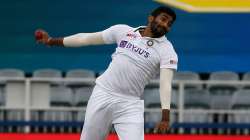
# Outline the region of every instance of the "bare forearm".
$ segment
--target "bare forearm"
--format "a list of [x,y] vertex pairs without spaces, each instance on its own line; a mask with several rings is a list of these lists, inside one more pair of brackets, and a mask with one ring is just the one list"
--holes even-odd
[[49,38],[47,44],[47,45],[52,46],[64,46],[63,42],[63,38]]
[[167,123],[170,119],[170,110],[168,109],[162,109],[162,121],[167,121]]

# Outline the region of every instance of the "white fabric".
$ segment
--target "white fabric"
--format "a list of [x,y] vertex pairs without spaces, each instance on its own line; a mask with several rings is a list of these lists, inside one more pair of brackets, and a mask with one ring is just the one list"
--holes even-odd
[[[116,51],[112,54],[112,61],[107,69],[101,76],[97,78],[96,83],[100,86],[110,91],[110,93],[117,94],[124,94],[129,96],[140,97],[144,90],[145,85],[149,83],[151,79],[159,73],[161,68],[177,69],[177,65],[178,59],[173,47],[170,43],[165,36],[158,38],[142,37],[137,29],[126,25],[116,25],[107,29],[102,32],[103,39],[106,44],[116,43],[117,45]],[[148,47],[148,41],[152,41],[153,45]]]
[[169,69],[162,68],[160,71],[160,95],[161,105],[162,109],[170,109],[171,97],[171,89],[172,89],[171,85],[173,77],[173,70]]
[[80,33],[66,37],[63,39],[63,43],[65,47],[78,47],[92,45],[99,45],[104,44],[104,41],[102,37],[102,33],[101,32],[98,32],[94,33]]
[[119,140],[144,140],[144,123],[121,123],[114,125],[114,127],[116,131],[119,138]]
[[143,132],[144,124],[144,117],[143,119],[144,111],[144,104],[143,100],[137,100],[125,99],[118,96],[114,96],[104,89],[97,85],[94,89],[92,94],[88,102],[85,118],[84,124],[81,136],[81,140],[104,140],[107,135],[112,124],[113,124],[119,137],[121,137],[121,140],[125,140],[129,139],[134,140],[143,140],[144,130]]

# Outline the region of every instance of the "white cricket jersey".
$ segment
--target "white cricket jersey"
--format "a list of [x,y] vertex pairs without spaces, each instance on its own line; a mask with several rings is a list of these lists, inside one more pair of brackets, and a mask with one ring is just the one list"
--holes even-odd
[[143,94],[144,88],[150,81],[153,78],[158,74],[161,68],[177,69],[177,65],[178,59],[177,55],[172,45],[165,36],[158,38],[142,37],[138,29],[144,27],[133,28],[127,25],[115,25],[103,31],[102,34],[104,40],[106,44],[110,44],[117,43],[117,47],[115,51],[112,56],[112,61],[106,71],[100,76],[96,79],[96,84],[107,90],[112,94],[129,96],[134,97],[139,97]]

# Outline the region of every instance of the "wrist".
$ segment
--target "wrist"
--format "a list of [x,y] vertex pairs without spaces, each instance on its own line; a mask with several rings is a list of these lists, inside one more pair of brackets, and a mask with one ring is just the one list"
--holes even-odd
[[64,46],[63,43],[63,38],[55,38],[49,37],[47,40],[46,45],[53,46]]
[[51,41],[52,37],[48,37],[46,44],[47,45],[52,46]]

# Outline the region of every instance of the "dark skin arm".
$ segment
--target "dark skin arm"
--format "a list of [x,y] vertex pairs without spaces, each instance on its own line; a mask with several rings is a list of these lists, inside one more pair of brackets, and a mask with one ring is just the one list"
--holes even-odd
[[162,133],[160,134],[166,133],[169,129],[170,111],[169,109],[162,109],[162,119],[156,126],[154,130],[154,133]]
[[36,39],[36,42],[40,44],[43,44],[49,46],[64,46],[63,43],[63,38],[54,38],[50,37],[48,33],[45,31],[41,29],[40,29],[35,32],[41,32],[42,36],[40,39]]

